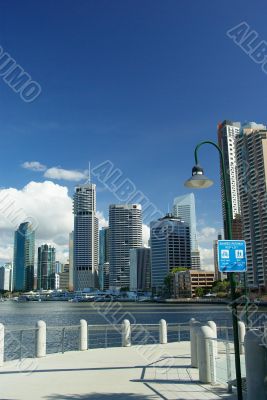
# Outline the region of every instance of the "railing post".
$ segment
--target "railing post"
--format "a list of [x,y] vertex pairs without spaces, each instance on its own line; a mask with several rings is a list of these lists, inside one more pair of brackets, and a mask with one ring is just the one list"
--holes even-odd
[[244,322],[240,321],[238,321],[238,328],[239,344],[240,354],[244,354],[244,340],[246,332],[246,327]]
[[167,325],[166,320],[162,319],[161,319],[159,323],[159,334],[160,344],[166,344],[168,343],[167,334]]
[[81,319],[80,322],[80,328],[79,345],[79,349],[80,351],[84,351],[88,349],[88,328],[87,321],[83,319]]
[[[208,326],[202,326],[198,328],[197,335],[197,353],[199,374],[199,378],[200,382],[205,383],[211,383],[212,381],[216,382],[216,370],[214,349],[213,342],[214,337],[214,333],[212,329]],[[213,357],[213,362],[211,362],[211,357]]]
[[36,354],[35,354],[37,358],[44,357],[46,356],[46,324],[44,321],[40,320],[36,323],[37,332],[36,330]]
[[4,325],[0,323],[0,367],[3,366],[4,362],[4,333],[5,335]]
[[[215,322],[210,320],[210,321],[207,322],[207,326],[208,326],[212,329],[214,334],[214,338],[217,339],[217,326]],[[218,355],[218,347],[217,340],[213,341],[213,349],[215,357],[219,356]]]
[[195,368],[199,367],[198,366],[197,349],[197,330],[201,325],[201,323],[192,318],[190,321],[190,341],[191,359],[191,366]]
[[246,371],[247,393],[247,400],[254,400],[255,398],[258,400],[266,400],[267,396],[267,380],[266,382],[267,371],[266,348],[263,343],[263,339],[261,331],[258,329],[250,329],[245,336],[245,357]]
[[122,345],[123,347],[127,347],[131,346],[131,326],[130,321],[125,319],[122,324]]

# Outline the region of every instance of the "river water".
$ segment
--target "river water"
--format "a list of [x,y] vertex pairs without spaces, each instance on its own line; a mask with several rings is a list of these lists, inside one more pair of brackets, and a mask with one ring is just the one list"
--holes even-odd
[[[231,335],[231,312],[227,305],[203,304],[131,303],[81,303],[59,302],[31,302],[19,303],[10,301],[0,303],[0,322],[4,324],[6,329],[5,346],[5,359],[29,357],[34,356],[35,334],[35,325],[38,320],[44,320],[47,325],[47,352],[51,353],[78,349],[79,330],[78,326],[80,319],[85,319],[89,326],[89,348],[117,346],[121,346],[121,334],[120,325],[124,319],[128,319],[133,324],[140,324],[139,328],[143,325],[159,323],[160,319],[165,319],[169,325],[176,324],[169,333],[169,341],[184,340],[189,340],[189,331],[182,328],[177,324],[185,324],[192,318],[202,321],[212,320],[216,322],[218,326],[229,326],[228,333],[222,329],[218,335]],[[158,327],[147,326],[147,343],[158,342]],[[260,316],[261,320],[257,325],[262,324],[266,316],[266,309],[261,309],[254,313],[253,319]],[[139,344],[140,340],[144,340],[144,333],[137,335],[139,340],[132,344]],[[105,325],[105,327],[96,327],[90,329],[90,325]]]

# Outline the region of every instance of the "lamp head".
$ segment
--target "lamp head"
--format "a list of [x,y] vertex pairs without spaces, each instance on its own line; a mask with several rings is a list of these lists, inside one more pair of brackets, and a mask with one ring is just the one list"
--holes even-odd
[[189,188],[198,189],[207,188],[213,185],[213,181],[204,175],[204,172],[202,167],[198,164],[192,168],[192,177],[187,180],[184,185]]

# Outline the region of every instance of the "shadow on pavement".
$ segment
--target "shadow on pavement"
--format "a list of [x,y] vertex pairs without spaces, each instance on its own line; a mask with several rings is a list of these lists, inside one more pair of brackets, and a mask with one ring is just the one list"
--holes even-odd
[[145,400],[149,400],[158,399],[159,397],[155,395],[150,395],[146,396],[142,394],[138,395],[139,394],[127,393],[93,393],[85,395],[81,394],[82,395],[76,394],[68,395],[54,394],[44,398],[47,400],[99,400],[103,399],[104,400],[108,399],[125,400],[140,400],[144,399]]

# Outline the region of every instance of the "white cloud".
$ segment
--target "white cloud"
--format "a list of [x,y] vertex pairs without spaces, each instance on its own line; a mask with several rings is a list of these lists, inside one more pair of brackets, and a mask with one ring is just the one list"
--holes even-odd
[[87,176],[86,171],[85,172],[81,172],[76,170],[68,170],[58,167],[53,167],[47,169],[44,174],[44,177],[52,179],[62,180],[73,181],[77,181],[77,182],[88,178],[88,174]]
[[143,246],[148,247],[148,243],[150,236],[150,229],[148,225],[143,224],[142,227],[143,242]]
[[108,220],[106,220],[102,212],[97,211],[96,214],[99,220],[99,229],[101,229],[103,227],[107,227],[108,225]]
[[20,223],[24,221],[31,221],[36,231],[37,244],[48,242],[54,245],[61,253],[65,252],[68,245],[68,235],[73,228],[72,201],[71,197],[69,197],[67,188],[54,183],[50,181],[40,182],[30,182],[21,190],[13,188],[5,189],[0,190],[0,239],[2,248],[0,248],[0,259],[4,261],[8,259],[12,258],[12,252],[14,233]]
[[[73,229],[72,199],[68,193],[68,188],[55,183],[51,181],[39,182],[32,181],[20,190],[13,188],[4,189],[0,190],[0,263],[11,261],[13,257],[13,252],[14,232],[22,221],[31,221],[36,230],[36,248],[42,244],[46,243],[51,245],[56,248],[57,259],[62,262],[66,262],[68,258],[69,247],[68,249],[69,234]],[[108,222],[105,218],[102,212],[97,211],[97,216],[99,219],[99,227],[107,226]]]
[[214,260],[213,249],[211,248],[205,248],[199,247],[201,260],[201,269],[206,270],[214,270]]
[[201,258],[201,268],[205,269],[206,270],[213,270],[214,268],[213,244],[213,241],[217,239],[217,236],[219,232],[214,228],[209,226],[204,226],[198,233],[198,239]]
[[21,166],[26,169],[28,169],[34,171],[45,171],[47,167],[39,162],[37,161],[30,161],[32,162],[25,161]]

